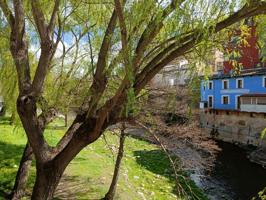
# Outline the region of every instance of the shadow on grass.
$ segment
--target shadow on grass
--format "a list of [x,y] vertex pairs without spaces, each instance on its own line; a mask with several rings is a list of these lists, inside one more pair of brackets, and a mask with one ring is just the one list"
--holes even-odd
[[1,116],[0,117],[0,125],[10,125],[11,123],[11,117]]
[[136,158],[137,163],[146,169],[154,173],[155,174],[162,176],[164,176],[169,179],[170,182],[174,182],[175,181],[174,172],[172,168],[169,160],[165,153],[161,150],[152,150],[150,151],[144,150],[142,151],[134,151],[134,155]]
[[78,176],[69,176],[65,174],[61,179],[59,184],[56,190],[55,195],[53,199],[56,200],[60,200],[79,199],[84,199],[88,197],[91,193],[95,192],[92,187],[88,184],[92,180],[87,179],[83,179]]
[[15,145],[7,143],[0,142],[0,195],[4,195],[9,193],[12,189],[14,182],[17,170],[18,170],[19,163],[24,149],[24,145]]
[[[143,167],[148,170],[158,175],[163,176],[169,179],[169,182],[176,184],[176,179],[173,168],[168,157],[163,150],[154,150],[146,151],[148,150],[144,150],[142,151],[134,151],[134,155],[136,158],[136,162]],[[178,179],[179,183],[185,191],[188,196],[193,199],[203,199],[201,200],[207,199],[206,197],[200,189],[196,187],[196,185],[190,179],[187,175],[187,174],[181,171],[176,172],[181,175]],[[177,194],[177,187],[174,187],[172,192],[173,194]],[[177,157],[172,157],[172,160],[175,161]]]
[[[24,149],[24,145],[17,145],[6,143],[0,141],[0,200],[9,198],[8,196],[12,190],[16,175],[21,158]],[[71,199],[76,199],[77,195],[83,196],[88,193],[93,191],[90,187],[84,187],[88,184],[88,180],[84,180],[79,177],[65,175],[61,180],[56,192],[56,196],[54,199],[66,200]],[[34,183],[35,175],[29,176],[28,185],[30,188],[34,185],[29,185]],[[30,194],[31,190],[27,190],[26,193],[25,199],[30,199]]]
[[173,178],[172,174],[173,172],[169,160],[166,155],[162,150],[152,150],[150,151],[145,150],[141,151],[134,151],[134,155],[136,158],[137,163],[148,170],[156,174],[162,175],[170,179],[171,181]]

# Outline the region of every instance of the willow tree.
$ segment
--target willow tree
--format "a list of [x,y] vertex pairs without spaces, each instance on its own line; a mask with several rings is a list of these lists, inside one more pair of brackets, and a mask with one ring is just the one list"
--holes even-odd
[[[266,2],[258,0],[239,1],[213,0],[209,1],[177,0],[153,1],[155,0],[125,1],[88,0],[77,2],[56,0],[52,3],[44,0],[0,0],[0,6],[10,30],[10,49],[16,70],[19,94],[16,102],[17,110],[28,139],[27,149],[31,147],[36,159],[36,179],[32,194],[32,200],[52,199],[56,188],[64,171],[68,165],[83,148],[97,140],[108,126],[134,116],[136,99],[143,88],[161,69],[176,58],[190,52],[203,41],[213,39],[218,32],[245,18],[266,13]],[[62,59],[55,56],[61,42],[68,44],[67,33],[73,30],[88,34],[88,39],[80,39],[81,44],[87,43],[89,47],[87,56],[83,60],[90,60],[76,76],[80,85],[84,87],[82,102],[79,106],[79,111],[75,119],[56,146],[50,146],[44,138],[43,133],[47,124],[54,115],[54,106],[58,105],[53,103],[54,95],[50,97],[46,91],[47,79],[60,71],[60,66],[55,66],[55,60]],[[29,57],[29,47],[37,43],[41,50],[37,62],[37,66],[31,63]],[[36,109],[42,106],[44,101],[48,105],[39,116]],[[91,81],[80,81],[88,73]],[[36,29],[28,29],[31,24]],[[75,58],[69,57],[68,62]],[[48,106],[52,101],[53,107]],[[64,85],[62,81],[62,90]]]

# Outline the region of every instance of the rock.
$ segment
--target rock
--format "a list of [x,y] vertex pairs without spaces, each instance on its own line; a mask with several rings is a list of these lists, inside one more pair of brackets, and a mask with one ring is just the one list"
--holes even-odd
[[146,199],[143,193],[139,191],[137,193],[141,196],[143,200],[147,200]]
[[259,148],[256,150],[251,152],[248,157],[250,161],[256,163],[260,165],[264,168],[266,169],[266,148]]

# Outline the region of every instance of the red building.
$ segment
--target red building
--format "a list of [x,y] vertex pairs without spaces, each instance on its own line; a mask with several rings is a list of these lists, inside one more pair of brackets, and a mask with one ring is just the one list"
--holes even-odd
[[258,38],[256,31],[256,26],[253,20],[249,19],[245,21],[245,23],[248,27],[249,28],[245,32],[249,34],[243,34],[243,31],[239,30],[236,30],[233,34],[233,36],[231,36],[230,41],[225,47],[226,53],[225,52],[224,67],[224,73],[227,74],[231,72],[229,71],[236,70],[249,69],[253,68],[262,67],[262,64],[260,60],[260,55],[259,48],[257,44]]

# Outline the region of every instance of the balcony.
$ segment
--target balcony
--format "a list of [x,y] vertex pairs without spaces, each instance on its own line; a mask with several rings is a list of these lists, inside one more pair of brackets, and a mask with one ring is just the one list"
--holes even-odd
[[246,112],[253,112],[262,113],[266,113],[266,94],[245,94],[240,96],[240,110]]

